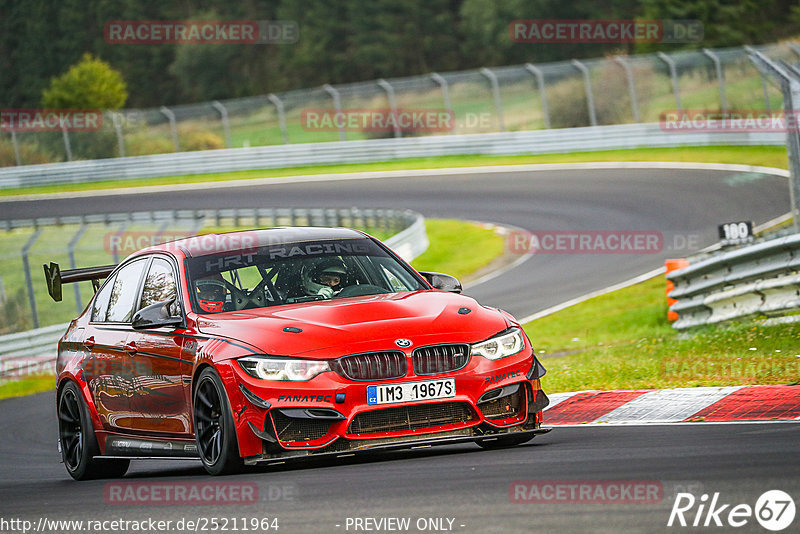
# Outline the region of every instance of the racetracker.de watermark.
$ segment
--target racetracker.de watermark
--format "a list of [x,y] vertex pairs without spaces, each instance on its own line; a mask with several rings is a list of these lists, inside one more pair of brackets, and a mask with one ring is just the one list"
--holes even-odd
[[175,21],[133,20],[116,20],[106,22],[104,26],[104,38],[107,43],[116,45],[121,44],[293,44],[299,41],[299,28],[297,22],[288,20],[265,21],[245,20],[197,20]]
[[576,230],[515,230],[508,234],[507,243],[509,251],[514,254],[655,254],[667,250],[673,252],[698,250],[700,243],[700,234],[684,233],[666,233],[658,231],[641,230],[586,231]]
[[[104,235],[103,242],[105,251],[110,254],[129,254],[151,246],[161,245],[165,250],[185,250],[194,255],[205,255],[235,251],[241,253],[254,253],[258,250],[259,242],[258,236],[255,232],[245,231],[223,234],[208,234],[193,236],[187,232],[158,232],[136,231],[124,231],[122,232],[109,232]],[[181,239],[180,243],[175,242]]]
[[748,109],[737,109],[724,111],[699,109],[687,109],[685,110],[666,110],[660,113],[659,120],[660,130],[667,132],[696,133],[721,132],[758,132],[795,133],[800,132],[800,110],[791,110],[787,112],[780,110]]
[[295,501],[298,493],[296,484],[271,484],[263,488],[254,482],[108,482],[104,488],[104,499],[106,504],[120,505],[249,505],[261,502]]
[[508,28],[510,40],[517,43],[677,43],[702,41],[704,34],[703,23],[698,20],[622,20],[600,19],[595,20],[577,19],[526,19],[512,21]]
[[103,123],[103,116],[102,111],[95,109],[64,109],[42,108],[22,108],[20,109],[0,109],[0,131],[7,132],[59,132],[63,131],[76,132],[91,132],[101,130]]
[[513,481],[509,487],[509,498],[512,503],[517,504],[533,503],[538,504],[649,504],[660,503],[664,497],[664,487],[660,481],[627,480],[547,480],[541,481]]
[[301,126],[308,131],[323,131],[330,132],[342,130],[353,132],[389,132],[398,131],[410,133],[415,132],[423,133],[430,132],[449,132],[455,128],[455,116],[452,111],[444,109],[416,109],[360,108],[338,109],[311,108],[303,110],[301,114]]

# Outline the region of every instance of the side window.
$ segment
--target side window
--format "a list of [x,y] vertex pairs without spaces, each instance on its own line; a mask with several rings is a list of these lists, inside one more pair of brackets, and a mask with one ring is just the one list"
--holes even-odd
[[93,303],[91,321],[96,322],[104,322],[106,319],[106,315],[109,303],[111,291],[114,285],[113,276],[102,288],[96,296]]
[[[156,303],[177,297],[177,289],[174,272],[170,263],[166,259],[156,258],[153,262],[146,277],[139,309]],[[174,316],[179,314],[179,309],[176,302],[170,306],[170,314]]]
[[107,322],[130,322],[133,315],[139,288],[142,272],[148,260],[142,259],[129,264],[122,268],[117,274],[113,284],[107,316]]

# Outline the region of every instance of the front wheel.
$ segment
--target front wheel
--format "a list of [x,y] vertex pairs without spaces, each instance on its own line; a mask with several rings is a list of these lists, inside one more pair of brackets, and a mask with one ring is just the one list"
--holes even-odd
[[76,480],[83,480],[101,478],[114,478],[123,476],[129,467],[129,460],[95,458],[99,453],[99,449],[89,413],[77,384],[69,381],[60,391],[57,403],[57,412],[59,424],[59,440],[61,447],[62,459],[70,476]]
[[475,441],[479,446],[485,449],[498,449],[512,447],[525,443],[533,439],[534,435],[508,435],[504,436],[500,436],[495,438],[486,438]]
[[207,472],[212,475],[220,475],[234,473],[242,469],[243,463],[239,454],[235,428],[230,407],[220,379],[214,370],[210,367],[203,370],[199,376],[194,395],[193,409],[196,441],[199,454]]

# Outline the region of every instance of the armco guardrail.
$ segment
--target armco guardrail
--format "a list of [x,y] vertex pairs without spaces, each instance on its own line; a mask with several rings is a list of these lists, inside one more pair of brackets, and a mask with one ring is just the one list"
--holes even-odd
[[[202,210],[183,210],[172,212],[144,212],[80,216],[60,218],[15,220],[7,222],[6,229],[32,227],[42,228],[49,225],[102,223],[107,224],[130,221],[162,223],[180,219],[192,221],[212,220],[217,227],[222,219],[251,220],[256,223],[291,224],[317,226],[356,225],[387,229],[401,229],[398,233],[385,240],[386,244],[405,260],[410,261],[425,251],[429,246],[424,217],[419,213],[409,210],[371,209],[260,209],[243,209]],[[0,380],[52,368],[57,341],[67,328],[67,323],[0,336]],[[79,301],[77,309],[82,309],[85,303]],[[32,280],[32,274],[29,269],[27,279]],[[34,289],[32,285],[28,288],[31,295]]]
[[676,286],[669,296],[678,300],[669,309],[678,313],[679,318],[673,325],[677,330],[705,324],[710,324],[757,315],[782,315],[788,312],[800,310],[800,234],[794,234],[715,255],[680,270],[674,271],[666,276]]
[[695,133],[664,131],[658,123],[617,125],[564,129],[478,134],[399,138],[270,146],[188,152],[0,168],[0,190],[33,186],[159,177],[163,176],[280,168],[299,166],[373,162],[399,159],[472,154],[497,155],[533,154],[657,147],[736,145],[783,145],[786,141],[785,133],[742,132],[720,133],[711,132]]
[[57,343],[66,330],[69,323],[63,323],[33,330],[0,336],[0,380],[29,376],[35,374],[54,372]]

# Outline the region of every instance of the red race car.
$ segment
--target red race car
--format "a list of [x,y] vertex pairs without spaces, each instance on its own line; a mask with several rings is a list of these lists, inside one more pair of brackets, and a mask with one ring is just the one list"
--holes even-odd
[[73,321],[59,343],[57,407],[60,451],[69,474],[76,479],[124,475],[132,458],[199,458],[210,474],[230,473],[246,464],[416,446],[474,442],[485,448],[518,445],[541,433],[542,410],[549,402],[539,383],[545,372],[520,325],[508,314],[458,294],[462,288],[455,278],[437,273],[418,273],[379,241],[363,233],[345,228],[277,228],[194,237],[140,250],[118,265],[61,271],[55,263],[44,266],[49,293],[60,301],[63,283],[91,280],[97,291],[85,311]]

